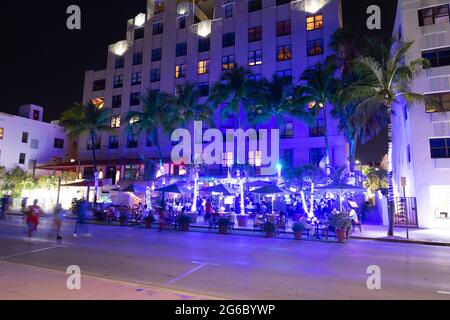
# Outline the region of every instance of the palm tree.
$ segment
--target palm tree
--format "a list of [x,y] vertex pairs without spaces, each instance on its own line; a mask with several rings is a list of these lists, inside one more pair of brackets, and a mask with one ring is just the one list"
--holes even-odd
[[414,60],[408,63],[404,62],[407,53],[413,44],[413,42],[406,43],[394,40],[389,47],[379,44],[377,52],[372,56],[361,57],[356,60],[356,66],[366,73],[364,79],[355,83],[342,91],[342,95],[349,101],[358,101],[355,112],[355,116],[361,120],[371,119],[372,115],[377,112],[384,112],[388,118],[388,168],[387,172],[388,190],[389,236],[394,235],[394,203],[393,180],[392,153],[392,111],[393,105],[403,100],[409,105],[417,103],[424,103],[425,99],[423,95],[409,91],[408,83],[413,80],[423,71],[423,67],[428,63],[423,59]]
[[329,58],[326,63],[317,63],[315,67],[310,69],[305,70],[300,79],[303,83],[297,89],[295,95],[296,103],[297,105],[308,106],[312,113],[317,117],[322,113],[324,121],[324,135],[327,175],[330,175],[330,158],[328,134],[327,113],[327,107],[331,105],[335,100],[338,89],[338,81],[335,76],[337,65]]
[[[358,142],[359,141],[364,144],[380,133],[387,125],[387,118],[385,112],[380,112],[380,109],[375,109],[369,118],[362,119],[355,116],[355,112],[359,101],[347,101],[338,99],[335,102],[331,115],[338,120],[338,129],[344,137],[349,145],[349,171],[353,173],[355,168],[356,150]],[[342,75],[341,83],[343,90],[347,87],[361,80],[363,76],[363,74],[357,70],[349,70],[349,72]]]
[[364,187],[370,190],[373,195],[377,190],[381,190],[389,188],[388,187],[386,177],[387,177],[387,173],[385,169],[371,167],[365,170],[364,169],[364,174],[366,177],[366,179],[364,183]]
[[275,119],[277,126],[280,127],[286,122],[288,116],[294,116],[309,123],[312,117],[309,112],[305,111],[304,106],[297,106],[293,98],[294,91],[291,77],[280,77],[274,75],[271,82],[264,78],[258,85],[258,90],[255,90],[250,97],[252,102],[252,104],[247,107],[247,118],[250,124],[254,126],[267,122],[273,119]]
[[222,109],[221,114],[222,118],[227,118],[229,114],[236,114],[238,121],[238,128],[241,128],[241,122],[240,111],[242,106],[246,110],[250,103],[250,96],[255,87],[255,81],[251,80],[248,78],[251,73],[248,69],[237,65],[232,71],[228,71],[223,73],[220,79],[212,88],[208,101],[213,110],[217,110],[220,104],[226,103],[226,107]]
[[96,155],[96,143],[99,133],[110,131],[112,130],[111,125],[112,114],[110,109],[102,107],[91,102],[86,105],[77,103],[61,114],[61,124],[70,136],[78,136],[86,132],[89,136],[92,147],[92,154],[94,170],[94,204],[97,204],[98,183],[99,185],[98,169]]
[[126,121],[128,125],[127,129],[128,133],[139,134],[146,131],[148,141],[150,141],[156,146],[159,160],[160,172],[164,174],[163,158],[159,135],[159,129],[162,128],[165,133],[171,133],[174,125],[171,121],[170,113],[171,115],[169,100],[169,96],[165,93],[158,91],[148,90],[146,95],[143,98],[143,111],[131,111],[126,114]]
[[182,127],[186,127],[193,121],[206,121],[210,125],[214,125],[213,116],[213,110],[209,104],[201,103],[199,101],[201,95],[197,86],[188,82],[184,85],[180,85],[176,86],[176,95],[170,97],[169,102],[168,101],[170,107],[172,120],[178,125]]

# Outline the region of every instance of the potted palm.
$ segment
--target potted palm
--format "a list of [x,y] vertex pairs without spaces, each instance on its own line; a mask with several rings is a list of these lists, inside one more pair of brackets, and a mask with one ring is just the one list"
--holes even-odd
[[150,213],[144,218],[144,222],[146,226],[146,228],[151,229],[152,226],[155,220],[154,216],[152,216],[154,215]]
[[302,235],[305,229],[304,225],[298,222],[294,224],[292,228],[295,238],[295,240],[300,240],[302,239]]
[[345,241],[347,237],[347,232],[351,227],[351,220],[349,214],[346,212],[340,212],[342,213],[337,213],[330,216],[329,221],[329,225],[335,229],[337,238],[339,243],[345,243]]
[[178,218],[178,221],[181,231],[189,231],[189,227],[192,220],[191,219],[190,215],[184,214],[180,214]]
[[126,226],[126,223],[128,219],[128,216],[126,212],[121,212],[120,216],[119,217],[120,226]]
[[248,215],[244,214],[239,214],[241,215],[237,215],[238,226],[241,227],[247,227],[248,223]]
[[263,224],[263,228],[262,228],[265,233],[267,238],[273,238],[275,233],[276,227],[274,223],[270,221],[268,221]]
[[219,228],[219,233],[224,235],[227,234],[227,231],[230,224],[230,220],[227,218],[220,218],[217,223],[217,224]]

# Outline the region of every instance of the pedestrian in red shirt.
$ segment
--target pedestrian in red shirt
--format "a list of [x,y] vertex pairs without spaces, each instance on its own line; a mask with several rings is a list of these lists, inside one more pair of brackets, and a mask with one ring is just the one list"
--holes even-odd
[[38,200],[34,200],[33,205],[28,208],[28,210],[26,220],[27,225],[28,229],[28,237],[31,239],[33,232],[37,231],[37,229],[39,222],[39,218],[42,213],[41,209],[38,205]]

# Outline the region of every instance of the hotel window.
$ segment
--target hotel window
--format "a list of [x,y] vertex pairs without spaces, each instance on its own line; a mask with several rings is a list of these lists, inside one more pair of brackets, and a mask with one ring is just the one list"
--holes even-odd
[[323,39],[316,39],[318,40],[313,40],[307,41],[307,55],[310,56],[322,55],[324,52],[323,43]]
[[143,54],[142,52],[138,52],[133,54],[133,65],[138,65],[142,64],[143,60]]
[[130,106],[132,106],[139,105],[140,103],[140,93],[131,93],[130,96]]
[[140,166],[138,165],[126,165],[124,171],[124,180],[128,181],[132,181],[138,179],[140,172]]
[[127,148],[137,148],[138,144],[137,135],[135,134],[129,134],[127,137]]
[[282,124],[281,138],[285,139],[292,138],[293,138],[294,134],[294,131],[293,122],[289,121],[291,122],[286,122],[283,126]]
[[151,57],[151,61],[153,62],[160,61],[162,57],[162,48],[154,48],[153,50],[152,48]]
[[119,88],[123,87],[123,75],[118,75],[114,76],[114,80],[113,83],[114,88]]
[[281,162],[284,168],[292,168],[293,166],[293,150],[291,149],[287,149],[283,151],[282,160]]
[[234,153],[232,152],[224,152],[223,155],[223,167],[232,167],[234,164]]
[[179,16],[178,26],[180,30],[185,28],[186,26],[186,16],[181,16],[180,18]]
[[123,68],[124,66],[124,57],[122,56],[116,56],[115,63],[115,67],[116,69]]
[[230,4],[226,4],[224,7],[224,14],[225,18],[229,18],[233,16],[233,5],[231,2]]
[[446,47],[448,48],[443,48],[426,51],[422,51],[422,58],[429,60],[430,64],[430,67],[437,67],[450,65],[450,47]]
[[284,45],[286,46],[281,46],[277,47],[277,53],[276,51],[277,57],[277,61],[283,61],[290,60],[292,59],[291,46],[292,45]]
[[142,73],[140,72],[135,72],[137,73],[132,73],[131,85],[140,85],[141,83],[142,77]]
[[119,137],[117,136],[109,136],[109,143],[108,148],[111,149],[118,149],[119,143]]
[[121,122],[121,117],[119,116],[115,116],[111,118],[111,128],[120,128]]
[[261,81],[263,78],[262,74],[251,74],[247,76],[248,80],[255,81]]
[[450,110],[450,92],[443,92],[445,93],[430,94],[426,94],[425,97],[425,101],[426,101],[425,105],[426,111],[427,113],[444,112],[449,112]]
[[145,28],[143,27],[138,27],[140,28],[135,29],[134,34],[134,39],[136,40],[144,38],[145,32]]
[[222,59],[222,71],[230,70],[234,69],[235,65],[235,56],[233,55],[229,55],[227,56],[223,56]]
[[450,138],[434,138],[430,140],[431,158],[433,159],[437,159],[450,158]]
[[23,131],[22,136],[21,142],[24,143],[28,143],[29,134],[28,132],[24,132]]
[[276,0],[276,4],[277,6],[290,3],[292,1],[290,0]]
[[260,151],[249,151],[248,156],[248,164],[252,166],[259,167],[263,166],[262,165],[262,152]]
[[64,147],[64,139],[56,138],[54,140],[54,148],[59,149],[63,149]]
[[186,64],[180,64],[175,66],[175,78],[185,78],[186,76],[186,72],[187,68]]
[[262,64],[262,50],[258,50],[254,51],[250,51],[248,54],[248,64],[249,66],[253,66]]
[[309,31],[320,29],[322,29],[323,25],[323,15],[321,14],[315,14],[317,15],[307,16],[306,19],[306,30]]
[[444,22],[449,22],[449,4],[444,4],[446,5],[442,5],[430,8],[422,9],[418,11],[419,23],[420,27],[434,24]]
[[309,136],[312,137],[323,137],[325,133],[325,124],[324,119],[320,118],[316,120],[315,119],[315,123],[309,127]]
[[325,156],[325,148],[311,148],[310,151],[310,164],[315,165],[319,165],[322,160]]
[[223,48],[233,46],[235,45],[235,34],[234,32],[230,32],[222,35],[222,46]]
[[153,135],[154,134],[150,131],[148,131],[146,137],[146,147],[154,147],[155,145]]
[[116,95],[118,96],[113,96],[112,99],[112,108],[121,108],[122,104],[122,95]]
[[40,111],[36,110],[33,110],[33,120],[34,120],[38,121],[40,117]]
[[156,82],[160,81],[161,75],[161,69],[159,68],[155,68],[157,69],[151,69],[150,76],[150,82]]
[[[101,146],[101,137],[97,136],[99,137],[96,137],[95,145],[95,149],[98,150],[100,150]],[[90,137],[89,136],[87,143],[87,150],[93,150],[92,141]]]
[[106,81],[105,79],[100,79],[102,80],[95,80],[93,83],[93,91],[98,91],[103,90],[105,89]]
[[204,82],[202,83],[198,83],[197,86],[199,91],[200,97],[208,96],[209,94],[209,84],[208,82]]
[[26,154],[24,153],[20,153],[19,156],[19,164],[25,164],[26,156]]
[[178,43],[176,46],[176,57],[185,56],[187,53],[187,43],[185,42],[183,43]]
[[260,26],[256,27],[250,28],[248,30],[248,42],[252,42],[259,41],[262,39],[262,27]]
[[209,51],[210,49],[210,37],[202,38],[201,36],[198,40],[198,52],[202,52]]
[[31,139],[30,146],[31,149],[33,149],[37,150],[39,147],[39,140],[35,139]]
[[248,3],[248,12],[252,12],[261,10],[262,8],[262,0],[249,0]]
[[291,20],[286,20],[284,21],[280,21],[276,23],[276,30],[277,36],[281,36],[290,35],[291,33]]
[[4,128],[0,128],[0,140],[3,140],[4,136]]
[[284,77],[288,78],[292,78],[292,70],[289,69],[289,70],[276,71],[278,72],[276,73],[278,78],[284,78]]
[[210,60],[200,60],[198,63],[198,74],[200,75],[209,73],[209,68]]
[[162,34],[164,30],[164,27],[163,22],[157,22],[159,23],[154,23],[153,26],[153,35],[155,35]]

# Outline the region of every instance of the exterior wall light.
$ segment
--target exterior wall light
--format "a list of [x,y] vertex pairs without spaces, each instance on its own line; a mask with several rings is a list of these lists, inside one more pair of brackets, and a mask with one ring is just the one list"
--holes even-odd
[[316,13],[323,8],[327,1],[325,0],[305,0],[305,11],[312,14]]
[[185,2],[182,2],[177,5],[177,12],[178,16],[184,16],[189,14],[189,4],[186,0]]
[[134,25],[137,27],[142,27],[145,23],[146,19],[146,15],[143,13],[141,13],[137,15],[134,19]]
[[204,20],[197,24],[197,34],[202,37],[205,38],[211,34],[211,20]]
[[111,51],[115,54],[119,56],[122,56],[128,49],[128,42],[125,40],[115,43],[112,47],[112,49]]

